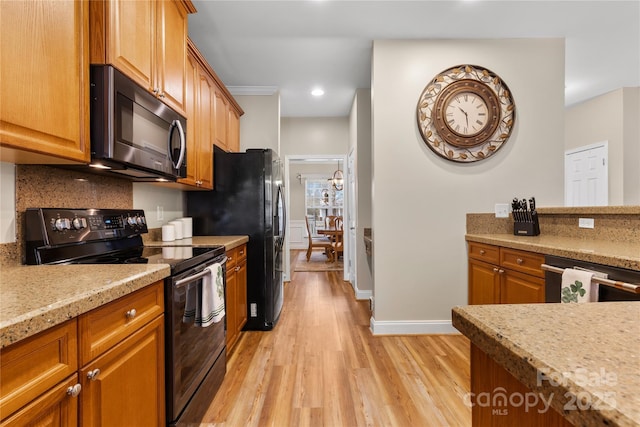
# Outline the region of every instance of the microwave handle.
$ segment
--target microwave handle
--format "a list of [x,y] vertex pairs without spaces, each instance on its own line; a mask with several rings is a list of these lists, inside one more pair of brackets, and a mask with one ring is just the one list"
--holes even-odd
[[[168,148],[169,156],[175,169],[179,169],[181,166],[184,158],[186,143],[184,132],[180,120],[173,120],[170,126],[170,130],[168,140]],[[174,162],[171,149],[171,141],[173,133],[177,128],[180,138],[180,152],[178,160]]]

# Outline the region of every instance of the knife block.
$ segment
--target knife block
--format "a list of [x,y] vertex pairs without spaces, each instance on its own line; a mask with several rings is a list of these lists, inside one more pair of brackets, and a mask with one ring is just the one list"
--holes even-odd
[[531,221],[514,221],[514,235],[523,236],[536,236],[540,234],[539,224],[537,215],[533,216]]

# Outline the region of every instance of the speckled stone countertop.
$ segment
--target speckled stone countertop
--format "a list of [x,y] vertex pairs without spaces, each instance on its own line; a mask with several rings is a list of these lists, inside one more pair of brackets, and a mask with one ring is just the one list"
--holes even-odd
[[549,255],[553,255],[590,262],[640,271],[640,242],[621,242],[585,239],[571,237],[547,235],[531,236],[517,236],[510,234],[468,234],[464,237],[469,241],[495,245]]
[[[478,305],[452,308],[452,324],[482,350],[532,391],[543,393],[546,399],[552,397],[551,405],[574,425],[587,426],[640,426],[640,323],[640,302],[601,302],[603,303],[562,304]],[[563,410],[577,396],[576,410]],[[558,381],[539,380],[541,372]]]
[[0,348],[28,337],[153,283],[170,275],[169,264],[133,264],[121,265],[93,264],[91,265],[44,265],[34,266],[20,265],[0,268]]
[[204,247],[219,245],[224,245],[227,251],[248,242],[248,236],[243,236],[194,236],[191,238],[187,238],[168,242],[158,241],[145,241],[143,245],[152,247],[175,246],[181,246]]

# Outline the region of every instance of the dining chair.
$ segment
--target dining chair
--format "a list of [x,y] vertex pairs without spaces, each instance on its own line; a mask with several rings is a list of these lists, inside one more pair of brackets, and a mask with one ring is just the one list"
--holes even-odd
[[331,244],[332,248],[332,256],[333,260],[338,260],[339,256],[343,256],[343,241],[344,243],[343,226],[342,217],[338,217],[340,218],[336,220],[336,229],[340,233],[336,233],[333,237]]
[[311,232],[309,222],[308,216],[305,215],[305,220],[308,237],[308,248],[306,254],[307,263],[308,261],[309,263],[312,252],[314,248],[322,248],[330,261],[333,262],[332,242],[327,238],[323,236],[322,238],[314,238]]

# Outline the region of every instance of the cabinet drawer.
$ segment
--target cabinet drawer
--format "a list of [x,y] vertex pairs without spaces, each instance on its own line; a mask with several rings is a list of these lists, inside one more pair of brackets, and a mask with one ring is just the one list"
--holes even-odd
[[540,267],[544,262],[544,255],[523,251],[504,248],[500,248],[500,266],[538,277],[544,278],[544,273]]
[[80,362],[82,366],[125,338],[164,312],[164,298],[163,281],[159,281],[153,284],[80,316],[79,321],[80,347]]
[[226,265],[227,271],[228,272],[232,270],[236,265],[238,261],[239,255],[239,247],[237,247],[226,251],[227,261]]
[[237,252],[237,262],[238,264],[247,259],[247,253],[246,244],[244,244],[236,248]]
[[499,252],[499,247],[475,242],[468,242],[468,256],[471,258],[495,264],[498,264],[500,259]]
[[4,417],[14,412],[75,372],[78,366],[77,353],[77,323],[74,319],[7,347],[1,351],[0,368],[0,414]]

